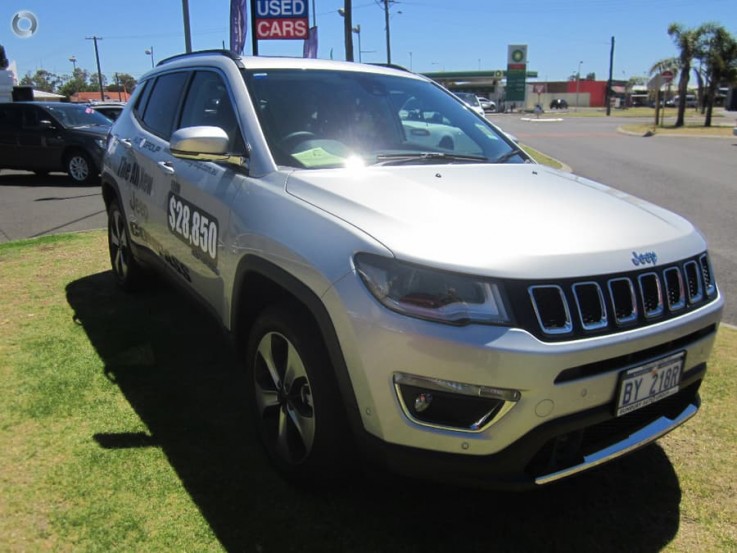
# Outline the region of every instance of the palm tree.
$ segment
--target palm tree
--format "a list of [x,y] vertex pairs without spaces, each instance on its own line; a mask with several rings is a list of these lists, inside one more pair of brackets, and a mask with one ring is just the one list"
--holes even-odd
[[706,108],[705,127],[711,127],[712,112],[715,98],[719,86],[722,82],[731,83],[737,82],[737,42],[723,26],[713,23],[703,24],[698,30],[701,38],[697,51],[697,55],[700,59],[705,69],[706,90],[705,101]]
[[688,85],[691,69],[691,65],[696,53],[701,30],[685,29],[679,24],[675,23],[671,23],[668,28],[668,33],[674,41],[679,50],[678,64],[680,70],[679,75],[678,88],[679,102],[675,127],[679,127],[684,126],[684,118],[686,106],[686,100],[688,89]]

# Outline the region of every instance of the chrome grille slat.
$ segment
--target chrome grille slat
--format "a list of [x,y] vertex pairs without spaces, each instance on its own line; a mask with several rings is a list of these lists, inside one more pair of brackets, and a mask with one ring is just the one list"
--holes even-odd
[[529,293],[534,307],[538,322],[545,333],[553,335],[570,333],[573,329],[572,322],[567,300],[561,287],[556,285],[542,285],[540,286],[530,286]]
[[705,254],[699,257],[699,263],[701,267],[701,271],[704,284],[704,289],[708,297],[709,296],[713,296],[716,291],[716,285],[712,275],[713,275],[710,262],[707,255]]
[[648,318],[660,316],[664,310],[663,297],[660,279],[657,273],[653,272],[638,275],[638,281],[640,289],[640,295],[642,302],[644,315]]
[[610,277],[604,275],[557,283],[546,282],[527,286],[527,293],[540,331],[551,339],[590,333],[613,332],[646,325],[675,316],[716,299],[717,289],[711,265],[707,253],[680,262]]
[[686,297],[684,287],[684,283],[681,271],[678,267],[669,267],[663,271],[665,286],[665,294],[668,306],[671,311],[677,311],[686,307]]
[[702,282],[700,276],[700,269],[695,261],[690,261],[684,264],[684,270],[686,275],[687,287],[688,301],[692,304],[700,302],[703,300],[703,291]]
[[606,327],[608,323],[607,312],[602,291],[598,283],[594,282],[574,283],[573,289],[579,316],[582,325],[585,330],[597,330]]
[[635,322],[638,317],[638,311],[636,294],[632,280],[628,278],[616,278],[608,281],[608,287],[610,295],[616,323],[619,325],[624,325]]

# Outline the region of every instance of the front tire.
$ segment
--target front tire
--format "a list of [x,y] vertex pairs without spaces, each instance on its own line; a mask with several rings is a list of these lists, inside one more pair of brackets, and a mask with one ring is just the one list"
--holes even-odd
[[253,325],[248,343],[246,362],[249,398],[251,402],[260,439],[273,463],[285,476],[299,484],[329,481],[343,474],[349,457],[346,422],[332,368],[320,335],[313,320],[298,307],[290,305],[277,305],[265,309]]
[[117,285],[125,291],[133,291],[139,289],[142,281],[142,270],[132,252],[131,243],[125,216],[116,199],[110,203],[108,210],[108,244],[112,271]]
[[81,150],[77,150],[68,155],[65,162],[66,167],[66,171],[70,177],[76,184],[83,185],[90,184],[98,176],[98,171],[94,162],[87,153]]

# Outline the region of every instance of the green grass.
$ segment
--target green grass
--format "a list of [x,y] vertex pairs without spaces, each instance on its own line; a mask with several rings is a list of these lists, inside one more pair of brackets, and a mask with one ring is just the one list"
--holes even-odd
[[613,464],[535,492],[512,494],[458,489],[379,476],[367,477],[357,469],[355,481],[318,493],[287,485],[270,467],[255,439],[242,395],[242,378],[223,336],[207,315],[161,284],[134,296],[118,292],[107,269],[105,234],[99,231],[0,245],[0,551],[112,551],[383,552],[419,553],[453,551],[632,551],[711,552],[737,551],[737,496],[735,466],[737,455],[737,381],[733,374],[737,359],[737,331],[722,327],[702,391],[703,408],[697,417],[655,445]]
[[538,163],[558,169],[563,169],[564,165],[557,160],[546,155],[538,151],[533,148],[526,145],[520,145],[524,151],[534,159]]

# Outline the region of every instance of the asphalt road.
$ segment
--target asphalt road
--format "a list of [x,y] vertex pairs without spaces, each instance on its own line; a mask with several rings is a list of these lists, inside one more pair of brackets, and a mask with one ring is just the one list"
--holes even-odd
[[0,174],[0,243],[51,234],[102,228],[106,227],[106,216],[99,185],[82,187],[74,185],[65,174],[52,174],[45,177],[39,177],[30,172],[3,170]]
[[[709,242],[713,262],[719,285],[727,300],[724,321],[737,326],[737,293],[737,138],[689,138],[658,136],[646,138],[618,133],[616,127],[634,121],[628,118],[568,118],[563,114],[560,121],[544,121],[550,114],[544,114],[541,120],[523,120],[519,114],[489,115],[492,121],[518,137],[521,141],[569,165],[576,173],[641,197],[685,216],[703,232]],[[3,170],[0,174],[0,242],[59,233],[106,227],[106,220],[99,186],[75,187],[63,174],[41,178],[30,173]],[[727,113],[726,120],[737,119],[737,113]]]
[[[628,135],[617,131],[618,126],[637,122],[630,118],[573,118],[545,113],[540,121],[513,114],[491,115],[489,119],[518,138],[522,142],[569,165],[576,174],[598,181],[642,198],[682,215],[699,228],[709,242],[711,256],[720,289],[727,299],[724,321],[737,326],[737,137],[723,138],[706,138],[662,136],[645,137]],[[726,111],[723,121],[735,122],[737,113]],[[544,119],[560,117],[563,121],[548,121]]]

